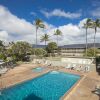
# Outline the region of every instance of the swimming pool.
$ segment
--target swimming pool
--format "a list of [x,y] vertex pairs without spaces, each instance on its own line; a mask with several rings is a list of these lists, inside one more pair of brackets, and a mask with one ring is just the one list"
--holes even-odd
[[54,71],[48,73],[31,80],[29,80],[20,84],[18,84],[12,87],[5,89],[2,91],[2,95],[0,96],[0,100],[58,100],[73,86],[80,78],[80,76],[67,73],[60,72]]
[[35,72],[41,72],[46,68],[40,67],[36,67],[38,68],[33,68],[32,71]]

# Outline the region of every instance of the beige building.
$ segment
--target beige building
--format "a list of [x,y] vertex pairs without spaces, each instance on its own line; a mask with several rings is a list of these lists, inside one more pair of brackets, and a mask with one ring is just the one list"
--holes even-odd
[[[83,55],[86,49],[84,48],[86,48],[86,44],[69,44],[71,45],[67,45],[59,46],[59,55],[63,56],[74,57],[83,57]],[[88,43],[87,47],[89,48],[93,48],[94,46],[94,44],[92,43]],[[95,46],[96,48],[100,49],[100,43],[96,43]],[[45,48],[45,45],[37,45],[37,48]],[[58,55],[58,51],[56,50],[54,51],[56,56]],[[99,54],[100,56],[100,53]]]
[[[61,49],[59,51],[60,55],[65,56],[74,56],[72,57],[76,56],[74,57],[78,56],[76,57],[82,57],[85,51],[86,45],[87,44],[69,44],[71,45],[66,45],[58,47]],[[86,46],[89,48],[93,48],[94,46],[94,44],[92,43],[90,43]],[[100,43],[96,43],[95,46],[96,48],[100,49]],[[100,54],[99,53],[99,55],[100,55]]]

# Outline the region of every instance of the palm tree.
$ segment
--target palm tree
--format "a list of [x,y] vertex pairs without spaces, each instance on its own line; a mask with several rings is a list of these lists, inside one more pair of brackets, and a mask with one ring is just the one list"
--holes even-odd
[[86,58],[87,56],[87,32],[88,28],[91,28],[92,26],[91,27],[92,23],[91,24],[92,20],[88,18],[86,21],[86,22],[83,27],[84,28],[86,29]]
[[45,25],[44,25],[42,20],[41,19],[37,19],[35,20],[36,32],[36,47],[37,45],[37,32],[39,28],[45,28]]
[[45,45],[46,47],[46,42],[49,41],[49,35],[45,34],[41,37],[41,42],[44,42],[45,40]]
[[94,40],[94,58],[95,56],[95,39],[97,31],[97,28],[100,28],[100,19],[96,19],[93,23],[93,28],[95,29]]
[[0,46],[4,46],[3,43],[4,42],[0,40]]
[[62,35],[62,32],[58,29],[57,29],[54,34],[55,35],[57,36],[57,46],[58,44],[58,36]]

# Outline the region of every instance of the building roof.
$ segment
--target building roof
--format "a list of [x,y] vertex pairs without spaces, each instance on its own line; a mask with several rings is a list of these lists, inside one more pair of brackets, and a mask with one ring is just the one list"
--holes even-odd
[[45,48],[45,45],[34,45],[31,47],[36,48]]
[[[72,44],[68,45],[60,46],[60,48],[85,48],[86,46],[86,44]],[[88,42],[87,47],[90,48],[94,47],[94,44],[93,43],[89,43]],[[100,48],[100,43],[95,43],[95,47],[98,48]]]
[[[71,44],[67,45],[59,46],[61,48],[73,48],[71,49],[78,48],[85,48],[86,46],[86,44]],[[33,45],[33,48],[45,48],[45,45],[36,45],[38,46]],[[90,48],[94,47],[94,44],[93,43],[89,43],[88,42],[87,47]],[[95,47],[98,48],[100,48],[100,43],[95,43]]]

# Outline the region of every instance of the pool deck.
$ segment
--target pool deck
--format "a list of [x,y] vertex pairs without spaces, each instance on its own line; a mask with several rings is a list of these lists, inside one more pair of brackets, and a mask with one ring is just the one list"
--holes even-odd
[[[83,75],[83,76],[80,81],[76,84],[74,85],[76,86],[73,86],[69,93],[66,95],[65,93],[65,97],[64,95],[63,100],[99,100],[100,96],[98,96],[92,93],[93,90],[95,90],[95,86],[98,85],[100,85],[100,75],[99,75],[95,72],[83,73],[72,71],[67,71],[65,72],[75,73],[73,74]],[[63,71],[65,71],[64,68]]]
[[14,68],[14,69],[9,70],[8,72],[0,77],[0,90],[2,88],[6,88],[16,84],[19,83],[32,79],[38,76],[46,73],[50,71],[50,69],[46,68],[44,71],[40,72],[33,72],[32,69],[38,67],[36,66],[41,66],[39,65],[27,64],[23,64],[19,66]]
[[[96,72],[92,72],[86,73],[72,70],[68,70],[64,68],[60,68],[62,69],[56,69],[54,70],[58,70],[62,72],[66,72],[79,75],[83,76],[80,81],[76,84],[72,88],[67,95],[65,94],[62,99],[65,100],[99,100],[99,96],[96,95],[91,92],[95,89],[95,86],[99,84],[100,84],[100,74],[99,76]],[[39,66],[43,66],[43,65],[27,64],[22,64],[18,66],[13,69],[11,69],[5,74],[0,77],[0,88],[4,88],[9,87],[18,83],[20,83],[24,81],[29,80],[36,77],[46,73],[54,69],[54,67],[44,69],[42,72],[33,72],[32,69],[37,67]]]

